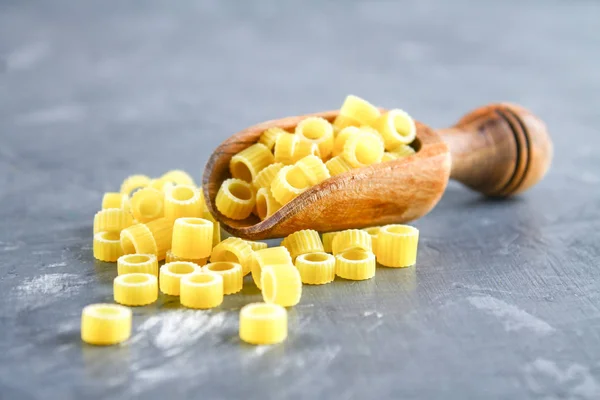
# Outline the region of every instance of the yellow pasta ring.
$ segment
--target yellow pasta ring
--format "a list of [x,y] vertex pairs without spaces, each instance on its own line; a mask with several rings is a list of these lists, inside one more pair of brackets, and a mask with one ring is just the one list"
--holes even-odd
[[180,218],[175,221],[172,236],[173,237],[171,251],[174,256],[183,258],[194,259],[200,259],[209,257],[212,251],[213,235],[213,223],[208,220],[200,218]]
[[373,253],[377,254],[377,242],[378,234],[381,228],[380,226],[375,226],[371,227],[365,228],[363,230],[369,234],[371,238],[372,249]]
[[402,144],[409,144],[416,138],[416,126],[413,118],[404,111],[399,109],[394,109],[386,112],[377,119],[373,126],[379,131],[385,142],[385,148],[388,150],[395,148]]
[[247,182],[239,179],[232,178],[224,181],[218,191],[215,201],[217,210],[222,214],[231,219],[239,220],[247,218],[252,212],[254,208],[256,199],[255,196],[254,187]]
[[334,140],[334,130],[332,125],[326,120],[320,117],[308,117],[298,123],[295,129],[295,134],[300,137],[301,141],[308,141],[318,145],[321,157],[325,158],[329,156],[333,150]]
[[182,185],[195,186],[195,183],[193,179],[189,174],[182,170],[171,170],[163,174],[160,178],[161,180],[171,182],[177,185]]
[[264,131],[261,135],[258,142],[264,145],[271,151],[274,147],[277,139],[281,134],[289,133],[284,130],[278,127],[273,127]]
[[160,218],[164,216],[164,193],[156,189],[150,187],[146,187],[137,191],[131,196],[130,205],[133,216],[138,222],[145,223]]
[[127,228],[133,224],[133,219],[130,213],[120,208],[106,208],[108,209],[103,209],[95,214],[93,224],[93,232],[96,233],[104,231],[115,232],[119,232]]
[[336,176],[352,170],[354,168],[340,155],[339,155],[332,158],[325,163],[326,167],[328,170],[331,176]]
[[251,271],[253,280],[258,288],[261,289],[262,268],[269,265],[288,265],[292,266],[293,264],[291,256],[287,248],[283,246],[278,246],[265,249],[254,251],[251,262]]
[[127,254],[118,258],[117,263],[117,269],[118,275],[137,273],[151,274],[158,277],[158,262],[156,256],[153,254]]
[[229,237],[214,247],[210,259],[212,263],[221,261],[238,263],[242,266],[243,274],[244,276],[250,272],[253,251],[250,245],[242,239],[234,237]]
[[348,138],[344,145],[343,157],[345,161],[353,167],[358,168],[381,162],[384,152],[384,146],[380,136],[362,129],[359,133]]
[[274,162],[274,157],[268,148],[264,145],[260,143],[256,143],[233,156],[230,161],[230,171],[233,178],[239,179],[251,183],[261,170],[262,170]]
[[94,235],[93,244],[93,254],[96,259],[107,262],[115,262],[123,253],[120,243],[120,234],[117,232],[99,232]]
[[269,189],[273,180],[277,174],[285,165],[281,163],[275,163],[268,166],[259,172],[253,181],[253,185],[257,190],[261,188],[265,188]]
[[125,195],[130,196],[133,191],[137,189],[143,188],[148,186],[151,180],[152,179],[145,175],[132,175],[127,178],[123,181],[121,185],[120,192]]
[[144,273],[131,273],[117,276],[114,280],[113,285],[114,302],[128,306],[144,306],[155,302],[158,297],[158,280],[156,275]]
[[326,166],[323,162],[319,157],[313,155],[309,155],[297,161],[295,165],[304,173],[308,180],[311,185],[316,185],[329,178],[330,178],[330,173]]
[[223,293],[226,295],[237,293],[242,290],[243,284],[243,276],[242,267],[239,263],[222,261],[218,262],[212,262],[202,267],[202,271],[220,274],[223,279]]
[[221,242],[221,233],[220,224],[206,208],[205,207],[203,215],[203,218],[212,222],[213,224],[213,248],[219,243]]
[[167,263],[177,261],[182,261],[191,262],[201,267],[205,265],[208,261],[208,257],[197,259],[191,259],[187,258],[179,257],[173,254],[171,250],[166,251],[165,263]]
[[294,151],[293,158],[293,162],[296,163],[301,159],[307,156],[315,156],[321,159],[321,155],[319,147],[317,143],[311,142],[302,139],[298,141]]
[[290,307],[299,303],[302,293],[302,281],[298,269],[291,265],[268,265],[262,268],[261,279],[261,287],[263,299],[266,303],[271,303],[280,305],[284,307]]
[[83,341],[89,344],[106,346],[120,343],[128,339],[131,334],[132,314],[129,308],[113,304],[92,304],[83,308],[81,319],[81,337]]
[[251,303],[243,307],[240,312],[239,333],[240,339],[247,343],[257,345],[263,345],[274,344],[282,342],[287,338],[288,332],[288,328],[287,313],[286,309],[276,304],[256,303]]
[[180,303],[186,307],[196,309],[210,309],[218,306],[223,302],[224,294],[224,285],[222,276],[212,272],[203,271],[198,273],[183,277],[180,283]]
[[335,236],[338,232],[328,232],[322,234],[322,240],[324,251],[324,252],[328,253],[332,253],[332,243]]
[[399,268],[411,266],[416,264],[419,233],[417,228],[407,225],[388,225],[381,228],[378,234],[377,243],[377,260],[382,266]]
[[340,114],[338,114],[333,122],[334,132],[338,132],[338,134],[344,129],[348,127],[353,126],[357,127],[361,125],[361,122],[353,118]]
[[332,251],[334,255],[336,255],[342,252],[353,249],[359,249],[367,251],[372,251],[372,242],[370,234],[363,230],[353,229],[338,232],[335,236],[332,242]]
[[297,135],[287,133],[285,134],[281,134],[277,139],[274,148],[274,161],[277,163],[281,163],[286,165],[290,165],[294,163],[294,155],[296,147],[300,139]]
[[145,224],[136,224],[124,229],[120,234],[120,244],[124,255],[125,254],[152,254],[157,255],[157,246],[154,238],[151,232]]
[[172,245],[173,231],[173,221],[167,218],[160,218],[149,222],[145,224],[148,228],[154,238],[157,249],[156,253],[158,260],[164,260],[166,255],[166,251],[170,249]]
[[376,262],[375,255],[370,251],[366,251],[355,248],[338,254],[336,257],[336,275],[342,278],[352,280],[364,280],[372,278],[375,274],[376,266]]
[[293,260],[298,256],[302,254],[316,252],[323,252],[324,250],[320,237],[317,231],[308,229],[298,231],[289,235],[285,239],[285,246],[289,251]]
[[293,165],[291,166],[287,166],[281,169],[274,179],[271,185],[271,192],[276,201],[281,204],[284,205],[305,191],[310,187],[310,183],[308,179],[301,169]]
[[336,261],[333,255],[322,252],[302,254],[296,258],[295,265],[299,272],[303,284],[321,285],[331,282],[335,279],[335,269]]
[[260,188],[256,194],[256,214],[262,221],[272,215],[279,210],[282,206],[273,196],[270,190],[266,188]]
[[340,109],[339,115],[342,115],[353,120],[358,121],[358,125],[365,125],[370,126],[374,124],[381,114],[377,107],[376,107],[367,101],[355,95],[348,95],[345,100]]
[[165,211],[165,217],[172,220],[184,217],[202,217],[203,213],[203,199],[200,190],[191,185],[176,185],[168,189],[165,193],[164,203]]
[[200,272],[201,268],[196,263],[177,261],[164,264],[160,269],[159,282],[160,291],[168,295],[179,296],[180,292],[180,281],[182,277]]
[[360,129],[356,126],[349,126],[344,128],[339,132],[335,138],[334,142],[334,146],[332,154],[334,157],[342,154],[344,149],[344,145],[349,138],[359,133]]
[[119,192],[106,192],[103,196],[102,205],[101,209],[107,209],[114,208],[121,209],[127,211],[128,207],[129,200],[128,196]]

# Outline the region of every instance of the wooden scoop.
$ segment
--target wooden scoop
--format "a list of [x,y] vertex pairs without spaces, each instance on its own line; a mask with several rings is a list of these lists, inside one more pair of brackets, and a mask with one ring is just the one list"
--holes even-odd
[[229,177],[229,163],[232,156],[257,142],[262,132],[270,127],[279,127],[291,131],[301,120],[310,116],[318,116],[333,122],[339,111],[332,111],[267,121],[243,130],[224,141],[211,156],[203,174],[203,191],[209,211],[221,222],[223,228],[236,236],[252,240],[282,237],[302,229],[312,229],[323,232],[411,221],[428,213],[440,200],[450,177],[487,196],[505,197],[524,191],[539,181],[548,170],[552,157],[552,143],[543,122],[524,108],[511,104],[493,104],[478,109],[465,116],[453,127],[436,131],[417,121],[417,137],[413,145],[417,154],[406,157],[353,170],[331,178],[309,189],[285,205],[273,215],[262,221],[253,215],[241,221],[229,219],[216,211],[215,198],[222,182]]

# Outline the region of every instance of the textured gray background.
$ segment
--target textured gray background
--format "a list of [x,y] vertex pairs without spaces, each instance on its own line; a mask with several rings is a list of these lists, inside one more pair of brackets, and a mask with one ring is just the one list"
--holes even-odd
[[[321,1],[217,1],[169,2],[0,1],[0,399],[133,398],[264,398],[600,399],[600,160],[598,155],[600,115],[600,3],[593,1],[434,1],[371,3]],[[95,349],[79,342],[79,319],[82,306],[111,299],[115,266],[92,260],[91,223],[104,191],[116,190],[124,176],[140,171],[154,176],[176,166],[191,171],[199,181],[208,153],[225,137],[264,119],[336,108],[347,93],[355,93],[383,106],[399,106],[433,126],[447,126],[468,110],[491,101],[511,100],[529,107],[547,122],[556,146],[555,162],[545,181],[518,199],[502,202],[487,201],[457,185],[451,185],[436,210],[415,224],[422,230],[417,269],[379,270],[374,280],[352,283],[339,281],[324,287],[305,287],[301,304],[290,310],[290,338],[281,346],[251,348],[236,338],[238,307],[261,297],[249,284],[242,296],[229,296],[221,309],[210,312],[185,311],[162,297],[156,305],[134,310],[134,333],[127,345]]]

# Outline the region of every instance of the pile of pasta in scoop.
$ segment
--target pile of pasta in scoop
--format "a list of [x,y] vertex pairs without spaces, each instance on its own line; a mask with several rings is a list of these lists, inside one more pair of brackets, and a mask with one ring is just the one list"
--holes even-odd
[[[224,296],[239,293],[244,285],[253,284],[261,290],[264,302],[247,304],[240,312],[239,336],[242,340],[254,344],[271,344],[283,341],[287,336],[287,308],[297,305],[301,298],[303,284],[320,285],[331,283],[336,277],[353,281],[369,279],[375,275],[377,265],[399,268],[415,265],[419,231],[409,225],[395,225],[322,233],[309,229],[298,231],[284,238],[280,246],[268,247],[267,243],[232,237],[221,240],[220,224],[207,209],[202,193],[188,174],[175,169],[154,180],[142,174],[130,176],[122,183],[120,192],[104,193],[102,208],[94,217],[93,255],[96,259],[106,262],[116,262],[118,275],[113,284],[114,304],[95,304],[85,307],[82,313],[81,334],[85,342],[97,345],[112,345],[126,340],[131,334],[131,310],[125,306],[143,306],[156,302],[161,291],[164,295],[178,296],[182,306],[197,309],[216,308],[222,303]],[[306,118],[298,124],[294,134],[271,128],[262,134],[260,141],[233,157],[230,165],[233,178],[225,181],[216,198],[217,209],[230,218],[244,218],[254,211],[263,219],[307,187],[344,171],[415,152],[408,145],[415,137],[414,121],[405,113],[397,109],[380,114],[377,108],[354,96],[348,96],[333,124],[319,118]],[[266,202],[253,200],[262,193]]]
[[332,123],[321,117],[307,117],[300,122],[291,133],[276,126],[266,130],[261,135],[258,143],[252,145],[232,157],[230,164],[231,179],[224,180],[216,197],[216,207],[220,213],[231,219],[242,220],[254,213],[262,220],[272,215],[284,205],[311,187],[333,176],[342,174],[352,169],[392,160],[414,154],[415,150],[410,145],[416,137],[415,121],[404,110],[394,109],[381,113],[377,107],[354,95],[349,95],[345,100],[338,115]]

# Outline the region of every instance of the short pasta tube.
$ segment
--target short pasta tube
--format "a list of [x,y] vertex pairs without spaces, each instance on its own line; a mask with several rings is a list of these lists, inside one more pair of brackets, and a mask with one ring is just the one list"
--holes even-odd
[[391,225],[383,226],[378,233],[377,246],[377,260],[382,266],[398,268],[407,267],[416,264],[417,253],[419,233],[418,229],[408,225],[395,224]]
[[270,189],[265,188],[261,188],[257,191],[256,198],[256,213],[259,218],[263,220],[274,214],[278,210],[283,206],[275,199],[271,193]]
[[309,117],[299,122],[295,129],[295,134],[301,138],[301,141],[306,141],[314,143],[318,145],[321,157],[325,158],[329,156],[333,150],[334,140],[334,133],[333,126],[325,119],[318,117]]
[[291,265],[267,265],[262,269],[261,280],[261,289],[264,302],[271,304],[277,304],[284,307],[290,307],[299,303],[302,293],[302,282],[298,269]]
[[416,138],[416,126],[413,118],[404,111],[399,109],[394,109],[388,111],[381,115],[373,125],[380,133],[384,140],[386,150],[390,150],[395,148],[402,144],[409,144]]
[[323,245],[317,231],[313,230],[301,230],[286,236],[284,244],[287,249],[288,249],[293,260],[298,256],[305,253],[322,252],[324,251]]
[[114,208],[121,209],[126,211],[130,208],[128,206],[129,202],[129,198],[127,195],[117,192],[108,192],[103,195],[102,204],[102,209],[109,209]]
[[332,158],[325,163],[326,167],[328,170],[331,176],[336,176],[352,170],[354,168],[340,155],[339,155]]
[[355,95],[348,95],[345,100],[340,109],[339,114],[340,115],[352,120],[357,121],[359,126],[365,125],[370,126],[374,124],[381,114],[377,107],[376,107],[367,101]]
[[158,260],[164,260],[166,255],[166,251],[170,249],[172,245],[173,229],[173,221],[167,218],[160,218],[149,222],[145,224],[150,231],[153,237],[157,247],[156,255]]
[[321,252],[302,254],[296,258],[295,265],[299,272],[303,284],[321,285],[334,281],[335,276],[335,267],[336,261],[333,255]]
[[283,246],[279,246],[255,251],[252,256],[251,263],[251,271],[253,280],[256,286],[261,290],[261,285],[262,269],[268,265],[293,265],[291,256],[287,248]]
[[133,216],[138,222],[145,223],[160,218],[164,216],[164,193],[156,189],[150,187],[146,187],[135,192],[131,197],[130,203]]
[[154,254],[127,254],[120,257],[117,261],[117,269],[118,275],[131,274],[136,273],[151,274],[158,277],[158,260]]
[[223,294],[226,295],[237,293],[242,290],[243,284],[243,276],[242,267],[239,263],[233,262],[220,261],[218,262],[212,262],[206,265],[202,269],[203,272],[209,272],[219,274],[223,280]]
[[160,269],[159,278],[159,283],[160,291],[167,295],[178,296],[180,295],[180,280],[185,276],[195,274],[200,272],[201,268],[195,264],[190,262],[185,262],[177,261],[164,264]]
[[256,199],[253,186],[249,182],[234,178],[224,180],[217,194],[215,202],[217,210],[227,217],[236,220],[246,219],[252,212],[254,208]]
[[190,259],[201,259],[210,256],[212,251],[213,235],[213,222],[200,218],[180,218],[175,221],[173,228],[173,235],[171,251],[175,256]]
[[242,267],[244,276],[251,271],[251,264],[253,251],[250,245],[242,239],[234,237],[229,237],[214,247],[210,259],[211,263],[223,261],[224,262],[232,262],[240,264]]
[[338,232],[328,232],[322,234],[322,241],[325,253],[332,253],[332,243],[335,236]]
[[281,163],[285,165],[290,165],[294,163],[294,155],[297,145],[300,140],[298,136],[290,133],[286,133],[280,135],[277,139],[274,148],[274,159],[276,163]]
[[364,280],[372,278],[375,274],[376,266],[376,262],[375,255],[370,251],[366,251],[358,249],[352,249],[336,255],[336,275],[342,278],[352,280]]
[[95,214],[93,224],[93,232],[96,233],[103,231],[112,232],[119,232],[129,227],[133,224],[133,218],[130,213],[120,208],[108,208],[100,211]]
[[257,190],[261,188],[270,188],[271,184],[273,180],[277,174],[285,165],[281,163],[274,163],[261,170],[258,174],[253,181],[253,185]]
[[349,138],[360,133],[360,129],[355,126],[348,126],[340,131],[335,138],[334,142],[334,146],[332,154],[334,157],[342,154],[344,149],[344,145]]
[[213,224],[213,248],[219,243],[221,242],[221,236],[220,223],[217,221],[215,219],[212,215],[208,209],[205,209],[203,214],[203,218],[212,222]]
[[261,135],[258,142],[264,145],[271,151],[272,151],[275,145],[277,138],[283,134],[290,133],[278,127],[273,127],[264,131]]
[[381,162],[384,151],[384,145],[380,136],[365,130],[361,130],[358,134],[351,136],[344,145],[343,158],[353,167],[357,168]]
[[371,238],[372,249],[373,253],[377,254],[377,242],[378,234],[381,228],[380,226],[372,226],[374,227],[370,227],[362,229],[363,230],[369,234]]
[[124,255],[125,254],[150,254],[157,255],[157,246],[152,233],[145,224],[136,224],[121,231],[120,236],[120,244]]
[[102,346],[118,344],[128,339],[131,335],[132,319],[132,313],[130,309],[120,305],[99,303],[101,304],[94,304],[84,307],[81,318],[81,337],[83,341],[89,344]]
[[144,306],[155,302],[158,297],[158,280],[156,275],[144,273],[130,273],[117,276],[114,280],[113,285],[113,294],[115,302],[127,306]]
[[156,179],[152,179],[148,186],[150,188],[155,189],[163,193],[164,193],[168,190],[175,185],[173,182],[166,180],[162,178],[154,178]]
[[334,131],[338,133],[342,131],[344,129],[348,127],[353,126],[357,127],[361,125],[361,122],[353,118],[340,114],[338,114],[334,120],[332,126],[333,124]]
[[264,242],[259,241],[255,241],[245,240],[251,247],[253,251],[256,251],[266,249],[268,248],[268,244]]
[[192,177],[186,172],[182,170],[171,170],[163,174],[160,178],[161,180],[171,182],[176,185],[180,185],[195,186],[195,183]]
[[302,158],[310,155],[314,156],[321,157],[319,148],[317,144],[312,142],[300,139],[297,144],[293,156],[293,162],[295,163]]
[[256,143],[238,153],[231,158],[229,167],[232,177],[243,180],[247,182],[252,182],[259,172],[274,162],[274,157],[269,149],[264,145],[260,143]]
[[123,255],[120,243],[120,236],[119,232],[99,232],[94,235],[93,244],[93,254],[96,259],[107,262],[113,262],[117,261],[119,257]]
[[191,259],[175,256],[170,249],[166,252],[165,261],[167,263],[176,261],[180,261],[191,262],[201,267],[205,265],[208,261],[208,257],[204,258],[196,259]]
[[287,203],[305,191],[310,187],[310,183],[308,179],[301,169],[296,166],[292,165],[291,166],[287,166],[281,169],[274,179],[271,185],[271,192],[276,201],[283,205]]
[[288,330],[288,325],[287,312],[285,308],[276,304],[256,303],[253,303],[243,306],[240,312],[239,323],[239,335],[241,340],[247,343],[255,345],[268,345],[282,342],[287,338]]
[[312,155],[303,158],[296,162],[295,166],[299,168],[304,174],[311,185],[316,185],[329,178],[330,178],[330,173],[326,166],[320,158],[316,156]]
[[390,152],[384,152],[381,162],[385,162],[394,160],[400,158],[402,158],[398,154]]
[[198,273],[183,277],[180,282],[180,303],[185,307],[196,309],[210,309],[218,306],[223,302],[224,292],[223,276],[213,272],[202,271]]
[[335,236],[332,242],[332,251],[334,255],[336,255],[342,252],[353,249],[358,249],[366,251],[372,251],[372,242],[370,234],[363,230],[353,229],[338,232]]
[[410,145],[406,144],[401,144],[401,145],[391,150],[390,149],[390,153],[398,156],[399,157],[406,157],[415,154],[415,151]]
[[138,189],[146,187],[150,184],[151,178],[145,175],[133,175],[128,177],[123,181],[121,185],[120,192],[125,195],[130,196],[132,192]]
[[178,218],[187,217],[202,217],[203,213],[203,199],[200,190],[193,186],[189,185],[177,185],[170,188],[166,191],[164,199],[165,217],[173,221]]

